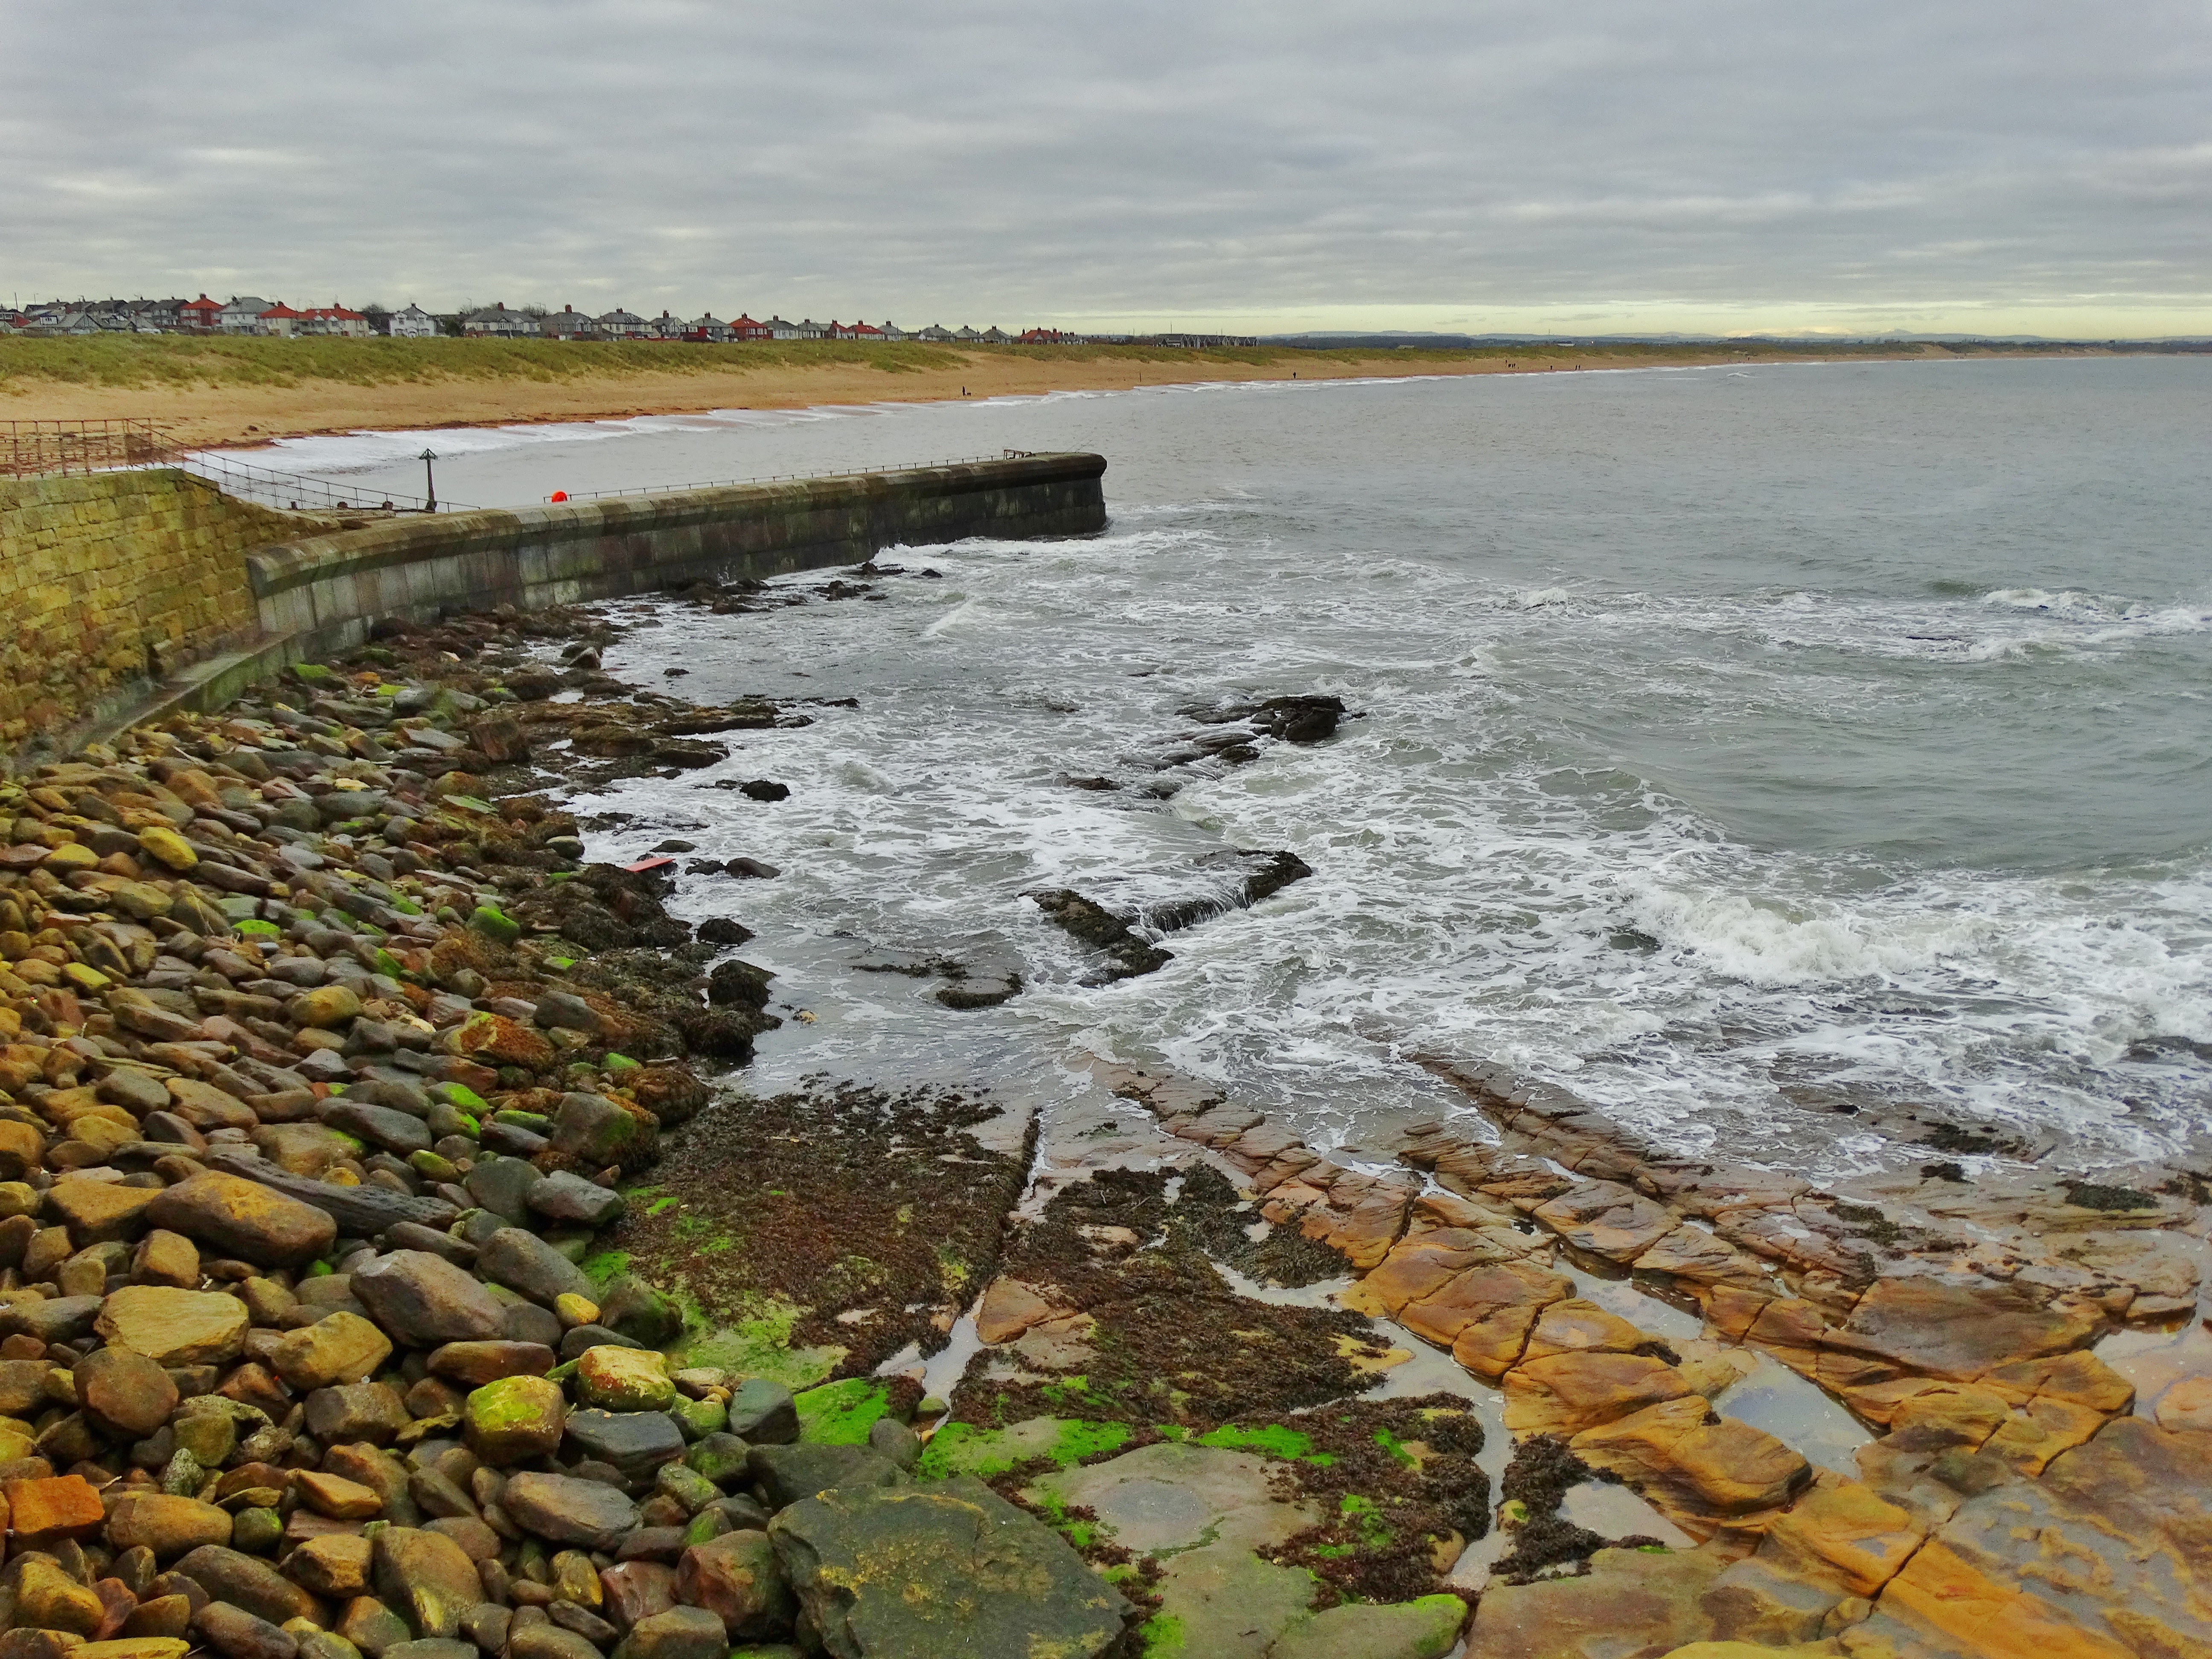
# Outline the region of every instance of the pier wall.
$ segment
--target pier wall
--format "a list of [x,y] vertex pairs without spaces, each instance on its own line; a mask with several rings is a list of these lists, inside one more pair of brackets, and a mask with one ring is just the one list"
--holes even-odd
[[690,580],[758,579],[827,565],[860,562],[891,546],[939,544],[972,537],[1024,538],[1091,534],[1105,527],[1102,456],[1055,453],[884,473],[864,473],[533,507],[402,519],[261,548],[245,561],[264,633],[295,641],[301,655],[326,654],[358,645],[378,617],[432,618],[444,610],[511,604],[525,608],[610,598]]
[[157,469],[0,481],[0,757],[27,747],[83,741],[177,708],[215,708],[289,663],[352,649],[379,619],[434,620],[442,612],[509,604],[526,608],[605,599],[692,580],[763,578],[829,565],[858,563],[890,547],[941,544],[975,536],[1015,539],[1087,535],[1105,527],[1103,456],[1061,453],[541,506],[332,523],[257,507],[178,469]]

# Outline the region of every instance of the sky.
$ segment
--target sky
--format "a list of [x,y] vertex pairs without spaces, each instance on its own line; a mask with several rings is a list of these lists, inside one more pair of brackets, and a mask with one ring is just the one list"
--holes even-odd
[[243,292],[298,304],[478,303],[1008,327],[1430,330],[1480,332],[1973,332],[2095,338],[2212,333],[2212,14],[2200,0],[1124,0],[1118,5],[830,0],[796,8],[657,0],[390,0],[368,7],[223,0],[189,6],[0,0],[0,299]]

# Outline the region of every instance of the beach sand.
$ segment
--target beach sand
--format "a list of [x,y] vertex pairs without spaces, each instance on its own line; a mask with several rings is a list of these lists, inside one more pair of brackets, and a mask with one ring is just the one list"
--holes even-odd
[[[1740,362],[1770,356],[1753,349],[1718,347],[1707,353],[1611,355],[1589,351],[1523,356],[1413,357],[1385,351],[1355,361],[1339,356],[1253,364],[1197,354],[1147,361],[1114,357],[1067,361],[980,352],[956,367],[892,371],[862,363],[773,364],[741,373],[654,373],[557,380],[442,378],[363,386],[328,380],[307,380],[289,386],[252,385],[101,386],[31,380],[0,400],[0,421],[149,418],[181,444],[198,447],[253,446],[283,437],[349,431],[590,420],[735,408],[779,409],[889,402],[918,402],[1079,390],[1125,390],[1144,384],[1371,377],[1376,375],[1521,373]],[[1905,357],[1941,353],[1907,347],[1886,356]],[[1786,360],[1810,362],[1801,351]]]

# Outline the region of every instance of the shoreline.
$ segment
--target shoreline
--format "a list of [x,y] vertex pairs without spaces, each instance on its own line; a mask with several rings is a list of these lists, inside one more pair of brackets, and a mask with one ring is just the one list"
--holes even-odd
[[[793,410],[848,404],[932,403],[1066,392],[1134,390],[1148,385],[1417,378],[1761,364],[1936,361],[2120,355],[2102,348],[1950,349],[1933,345],[1838,352],[1747,348],[1480,351],[1463,353],[1262,351],[1243,355],[1159,349],[1140,355],[1069,356],[1000,352],[934,353],[918,364],[853,357],[746,367],[692,366],[590,375],[430,376],[364,384],[292,375],[281,384],[95,385],[6,373],[7,342],[0,342],[0,419],[21,420],[151,419],[185,447],[253,449],[288,438],[384,430],[576,422],[738,410]],[[660,351],[717,350],[668,345]]]
[[[2203,1352],[2203,1178],[2121,1170],[2095,1184],[2028,1170],[1969,1179],[1955,1166],[1823,1188],[1778,1170],[1676,1158],[1563,1089],[1460,1056],[1411,1055],[1470,1106],[1352,1149],[1316,1146],[1201,1080],[1098,1061],[1082,1097],[1032,1105],[971,1090],[817,1085],[764,1100],[744,1088],[754,1040],[805,1018],[735,913],[774,870],[746,860],[592,863],[574,811],[622,776],[707,777],[765,804],[811,783],[807,753],[743,786],[725,735],[811,722],[804,705],[750,695],[708,708],[602,671],[624,623],[587,606],[403,625],[332,665],[300,665],[219,714],[184,716],[7,783],[0,915],[9,1107],[0,1301],[15,1626],[106,1640],[88,1659],[184,1659],[193,1639],[230,1659],[700,1659],[737,1653],[1063,1653],[1073,1659],[1307,1659],[1322,1653],[1548,1659],[1598,1643],[1656,1658],[1700,1642],[1749,1643],[1813,1659],[1996,1651],[2149,1659],[2203,1639],[2212,1506],[2212,1356]],[[1042,896],[1047,914],[1119,978],[1158,968],[1150,941],[1072,890]],[[850,599],[866,567],[665,599],[734,609]],[[1288,693],[1249,710],[1250,744],[1329,742],[1340,705]],[[930,962],[945,1020],[985,1019],[1025,988]],[[957,1603],[915,1643],[876,1642],[901,1609]],[[1302,863],[1256,854],[1250,897],[1301,878]],[[663,905],[680,882],[712,895],[713,920],[684,922]],[[2110,1334],[2158,1331],[2170,1346],[2098,1357]],[[2054,1588],[2054,1551],[2095,1564]]]

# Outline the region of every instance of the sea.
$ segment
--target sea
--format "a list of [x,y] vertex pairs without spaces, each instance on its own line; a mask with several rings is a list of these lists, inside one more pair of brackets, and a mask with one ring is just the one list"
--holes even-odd
[[[752,694],[810,701],[808,726],[737,734],[729,760],[702,771],[622,781],[583,801],[593,857],[758,858],[776,878],[684,876],[674,909],[742,921],[785,1020],[741,1080],[763,1092],[817,1075],[1074,1098],[1095,1056],[1180,1070],[1356,1158],[1388,1125],[1471,1113],[1417,1058],[1489,1059],[1567,1086],[1661,1146],[1838,1178],[1951,1162],[1962,1172],[2212,1160],[2212,360],[2148,357],[1806,364],[1224,385],[296,440],[266,462],[377,489],[415,489],[430,447],[441,495],[478,504],[1054,449],[1103,453],[1110,526],[1096,538],[886,550],[869,599],[824,599],[825,570],[779,580],[809,603],[732,615],[658,597],[605,606],[627,629],[605,666],[639,684],[710,703]],[[1025,895],[1065,886],[1129,915],[1233,890],[1224,854],[1291,849],[1312,876],[1164,937],[1165,968],[1115,983]],[[1325,743],[1267,744],[1247,764],[1190,756],[1201,716],[1243,700],[1333,694],[1349,714]],[[952,1012],[930,978],[866,969],[943,958],[1024,979],[1002,1007]],[[714,785],[764,777],[791,796],[763,804]]]

